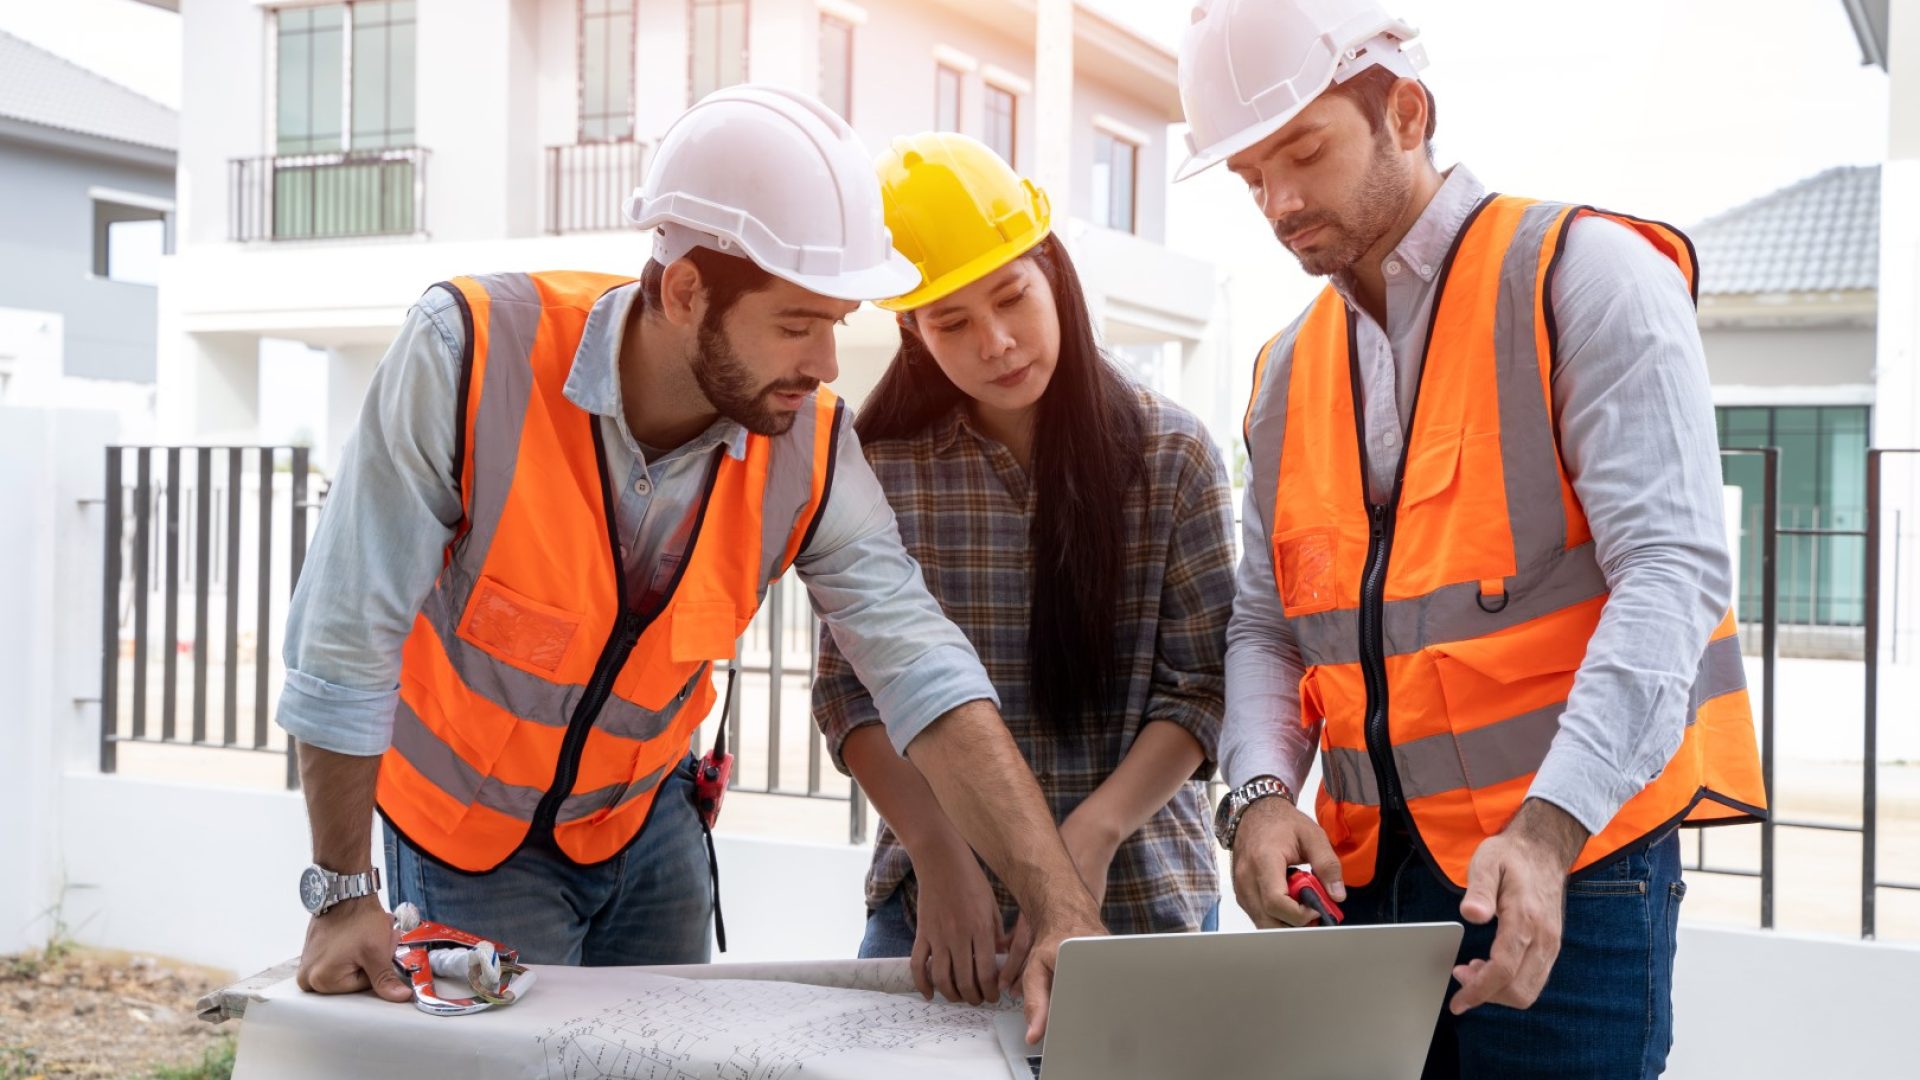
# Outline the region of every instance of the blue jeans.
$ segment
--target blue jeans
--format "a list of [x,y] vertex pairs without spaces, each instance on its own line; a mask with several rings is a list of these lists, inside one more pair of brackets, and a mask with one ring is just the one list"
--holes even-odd
[[[1476,1077],[1620,1080],[1661,1075],[1672,1043],[1672,979],[1679,908],[1687,886],[1681,881],[1679,836],[1671,834],[1644,850],[1593,870],[1568,884],[1561,950],[1543,993],[1528,1011],[1488,1003],[1456,1018],[1443,1007],[1430,1050],[1424,1078]],[[1343,909],[1350,924],[1459,921],[1460,896],[1411,851],[1406,835],[1389,826],[1383,838],[1377,878],[1365,888],[1351,888]],[[1497,921],[1487,926],[1467,925],[1457,961],[1488,957]],[[1448,1001],[1459,987],[1449,980]]]
[[[910,957],[917,932],[906,917],[903,889],[896,889],[880,908],[869,911],[858,955],[861,959],[876,958]],[[1204,932],[1218,931],[1219,904],[1217,900],[1204,918],[1202,928]]]
[[690,757],[663,780],[646,825],[621,853],[596,866],[580,867],[563,856],[548,837],[532,838],[499,867],[482,875],[466,873],[429,859],[384,825],[389,905],[410,900],[430,919],[520,950],[522,962],[592,966],[690,964],[710,961],[708,928],[713,900],[705,842],[692,800],[694,759]]

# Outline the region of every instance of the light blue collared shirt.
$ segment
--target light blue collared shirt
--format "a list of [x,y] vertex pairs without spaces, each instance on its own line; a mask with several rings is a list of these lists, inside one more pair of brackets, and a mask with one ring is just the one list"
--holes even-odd
[[[1587,217],[1570,228],[1551,296],[1561,333],[1551,379],[1553,418],[1566,471],[1588,519],[1609,594],[1549,752],[1528,793],[1564,809],[1595,834],[1659,772],[1683,739],[1693,681],[1709,637],[1731,604],[1732,577],[1723,519],[1722,482],[1706,361],[1688,288],[1676,266],[1639,235],[1612,221]],[[1255,491],[1248,489],[1243,514],[1244,545],[1226,658],[1226,715],[1220,742],[1220,768],[1231,785],[1265,774],[1278,776],[1299,792],[1313,759],[1318,733],[1301,728],[1298,687],[1304,663],[1275,588],[1268,531]],[[1355,310],[1370,499],[1388,498],[1408,429],[1440,267],[1486,187],[1463,166],[1455,166],[1419,219],[1384,262],[1386,325],[1353,304],[1348,282],[1336,277],[1332,284]]]
[[[461,500],[452,480],[458,390],[465,337],[452,292],[436,286],[411,309],[371,382],[354,434],[348,441],[290,608],[284,650],[287,675],[276,719],[294,738],[342,754],[371,757],[388,748],[403,644],[442,565],[443,552],[461,518]],[[944,615],[925,587],[919,567],[901,545],[893,514],[848,423],[842,433],[833,482],[815,534],[794,564],[819,616],[871,692],[895,747],[903,750],[933,719],[969,701],[999,701],[969,641]],[[569,401],[600,418],[628,580],[646,581],[704,489],[707,455],[722,443],[736,459],[746,453],[748,431],[722,418],[695,439],[649,459],[628,428],[622,406],[618,359],[638,285],[609,291],[591,310],[564,391]],[[777,462],[776,467],[812,467],[810,462]]]

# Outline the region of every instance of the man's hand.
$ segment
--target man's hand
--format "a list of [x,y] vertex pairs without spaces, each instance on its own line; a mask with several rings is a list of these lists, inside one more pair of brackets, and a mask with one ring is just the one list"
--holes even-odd
[[[1110,823],[1094,819],[1077,811],[1070,814],[1060,827],[1060,835],[1097,910],[1104,900],[1112,861],[1121,840]],[[1000,981],[1003,989],[1009,988],[1021,979],[1034,942],[1033,928],[1023,911],[1017,919],[1006,949],[1006,960],[1001,969]]]
[[1029,1044],[1037,1044],[1045,1034],[1051,990],[1061,944],[1070,937],[1106,936],[1107,932],[1096,916],[1080,915],[1037,920],[1033,934],[1035,943],[1027,959],[1021,982],[1025,1014],[1028,1024],[1026,1039]]
[[909,964],[916,987],[930,1001],[936,988],[949,1002],[997,1002],[1003,984],[996,977],[996,952],[1001,924],[1000,907],[972,851],[963,847],[914,870],[919,883],[916,934]]
[[1454,967],[1452,976],[1461,984],[1449,1007],[1456,1016],[1489,1001],[1524,1010],[1532,1005],[1546,985],[1560,947],[1567,871],[1589,836],[1585,829],[1561,808],[1530,798],[1501,833],[1482,842],[1470,861],[1467,891],[1460,908],[1464,920],[1481,926],[1498,916],[1499,922],[1489,958]]
[[369,896],[343,901],[310,921],[297,975],[297,984],[302,990],[324,994],[354,993],[372,988],[377,996],[393,1002],[411,1001],[412,990],[394,968],[393,957],[399,934],[376,897]]
[[1347,899],[1339,862],[1319,824],[1283,797],[1272,796],[1256,801],[1243,812],[1234,836],[1232,868],[1235,897],[1258,929],[1310,925],[1319,914],[1288,897],[1288,868],[1307,862],[1337,903]]

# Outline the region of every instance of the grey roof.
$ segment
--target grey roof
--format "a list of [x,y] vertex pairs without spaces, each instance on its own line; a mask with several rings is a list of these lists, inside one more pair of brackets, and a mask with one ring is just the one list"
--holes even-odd
[[177,151],[179,114],[173,109],[10,34],[0,31],[0,117],[135,145]]
[[1702,294],[1817,293],[1876,289],[1880,232],[1880,167],[1874,166],[1838,166],[1713,217],[1688,230],[1699,254]]

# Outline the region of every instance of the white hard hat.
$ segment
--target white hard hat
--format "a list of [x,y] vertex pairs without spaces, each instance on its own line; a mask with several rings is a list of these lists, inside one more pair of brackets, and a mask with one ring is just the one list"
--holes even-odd
[[767,272],[815,293],[843,300],[878,300],[902,294],[919,284],[919,271],[893,248],[884,220],[882,198],[869,153],[849,126],[822,103],[801,93],[748,83],[714,91],[682,114],[662,138],[643,184],[626,201],[626,216],[642,228],[657,228],[654,257],[665,266],[698,246],[745,257]]
[[1197,0],[1179,52],[1178,77],[1190,154],[1175,177],[1182,181],[1257,143],[1282,128],[1331,85],[1344,82],[1370,67],[1381,66],[1409,79],[1427,64],[1423,48],[1409,44],[1419,31],[1392,16],[1375,0]]

